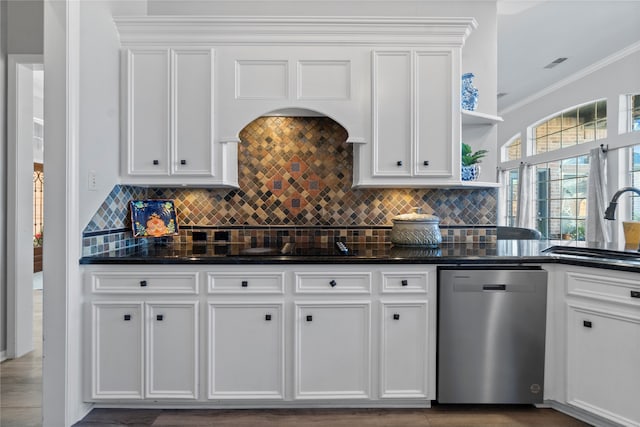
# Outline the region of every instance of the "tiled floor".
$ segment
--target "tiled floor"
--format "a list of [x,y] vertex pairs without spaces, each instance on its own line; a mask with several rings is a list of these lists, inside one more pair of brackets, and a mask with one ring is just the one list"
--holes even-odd
[[[147,410],[95,409],[74,426],[79,427],[151,426],[174,427],[214,426],[219,427],[364,427],[405,427],[424,426],[430,427],[477,426],[516,427],[535,426],[554,427],[587,425],[551,409],[538,409],[528,406],[446,405],[426,409],[339,409],[261,410]],[[0,365],[0,427],[22,427],[41,426],[42,354],[41,328],[42,324],[42,290],[34,290],[34,351],[19,359],[7,361]]]
[[0,364],[0,427],[31,427],[41,426],[41,411],[42,379],[42,289],[34,290],[34,350],[21,358],[6,361]]

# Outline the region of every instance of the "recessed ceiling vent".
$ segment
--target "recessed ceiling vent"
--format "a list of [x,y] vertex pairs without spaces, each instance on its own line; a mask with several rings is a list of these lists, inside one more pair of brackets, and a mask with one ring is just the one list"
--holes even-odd
[[549,69],[553,68],[567,60],[569,58],[563,57],[559,57],[544,67],[545,69]]

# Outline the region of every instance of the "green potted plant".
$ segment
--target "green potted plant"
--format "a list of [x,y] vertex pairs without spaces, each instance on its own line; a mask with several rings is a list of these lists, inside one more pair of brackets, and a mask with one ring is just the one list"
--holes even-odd
[[481,163],[481,158],[485,157],[489,150],[479,150],[474,152],[470,145],[462,142],[461,155],[461,163],[462,167],[461,172],[461,179],[464,181],[470,181],[477,180],[480,172],[479,163]]

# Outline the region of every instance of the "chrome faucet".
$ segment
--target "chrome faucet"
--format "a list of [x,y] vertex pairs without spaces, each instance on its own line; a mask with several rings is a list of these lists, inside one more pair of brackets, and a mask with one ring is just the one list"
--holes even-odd
[[617,200],[623,193],[628,192],[633,192],[640,195],[640,189],[632,187],[624,187],[616,192],[612,198],[609,205],[605,211],[604,219],[611,220],[615,220],[615,211],[617,207]]

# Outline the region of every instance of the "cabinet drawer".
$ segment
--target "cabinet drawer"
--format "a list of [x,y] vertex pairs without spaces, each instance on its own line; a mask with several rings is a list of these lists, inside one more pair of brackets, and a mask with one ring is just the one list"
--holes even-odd
[[428,285],[428,272],[420,273],[411,273],[407,274],[401,273],[396,273],[382,272],[382,293],[427,293]]
[[335,274],[328,272],[320,273],[295,273],[296,293],[346,293],[369,294],[371,290],[371,273],[339,273]]
[[566,278],[567,292],[567,296],[584,297],[605,301],[627,304],[640,307],[640,288],[637,281],[628,280],[626,279],[569,272]]
[[165,293],[188,294],[196,294],[198,291],[198,273],[110,273],[106,272],[104,273],[95,273],[91,275],[92,291],[95,293]]
[[223,274],[217,273],[208,273],[208,289],[209,293],[244,294],[284,294],[284,273],[227,273]]

